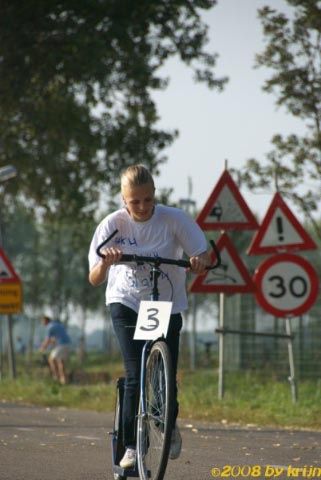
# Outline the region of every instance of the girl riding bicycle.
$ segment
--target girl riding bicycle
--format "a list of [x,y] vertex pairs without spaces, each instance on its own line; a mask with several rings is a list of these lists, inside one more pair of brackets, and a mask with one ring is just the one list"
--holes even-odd
[[[125,454],[120,463],[121,468],[131,468],[135,465],[136,449],[135,419],[137,414],[141,356],[144,341],[133,340],[140,300],[149,300],[150,287],[149,268],[145,265],[121,264],[122,253],[150,256],[160,256],[180,259],[184,252],[189,258],[191,265],[191,271],[198,274],[203,273],[211,261],[207,249],[207,243],[204,235],[197,223],[180,209],[155,203],[155,188],[153,179],[149,171],[142,165],[133,165],[125,170],[121,176],[121,191],[124,207],[106,216],[97,227],[90,246],[89,255],[89,282],[96,287],[108,279],[106,291],[106,303],[110,309],[113,325],[121,350],[126,374],[123,407],[123,442],[126,449]],[[166,341],[170,349],[175,378],[176,378],[179,348],[179,337],[182,326],[181,312],[187,308],[187,301],[184,270],[168,265],[164,265],[159,283],[160,300],[173,302],[171,318]],[[175,408],[170,453],[171,460],[179,457],[182,442],[180,433],[176,423],[178,413],[177,384],[175,390]],[[111,246],[101,251],[106,257],[101,259],[96,252],[97,246],[117,229],[119,233],[113,238]]]

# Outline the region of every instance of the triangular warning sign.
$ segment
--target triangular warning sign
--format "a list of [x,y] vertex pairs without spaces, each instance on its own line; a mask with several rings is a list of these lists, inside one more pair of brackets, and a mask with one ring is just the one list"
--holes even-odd
[[203,230],[233,230],[252,230],[258,228],[258,224],[254,216],[247,205],[236,184],[227,170],[225,170],[219,180],[196,220]]
[[8,258],[4,252],[0,247],[0,283],[20,283],[20,279],[16,273],[13,267]]
[[[198,275],[189,287],[190,292],[201,293],[221,292],[230,293],[242,292],[242,293],[254,291],[254,285],[251,277],[247,269],[232,243],[227,234],[224,232],[217,242],[217,247],[221,255],[221,264],[218,268],[209,271],[204,274]],[[212,257],[212,261],[215,262],[215,253],[213,252]]]
[[296,250],[305,250],[316,249],[317,245],[296,218],[284,201],[277,191],[270,205],[259,229],[254,236],[248,251],[249,255],[276,253],[274,252],[284,252]]

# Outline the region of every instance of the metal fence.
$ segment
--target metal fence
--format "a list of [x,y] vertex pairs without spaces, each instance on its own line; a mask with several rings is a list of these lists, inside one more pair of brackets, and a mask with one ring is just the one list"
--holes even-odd
[[[225,334],[224,357],[225,370],[229,371],[242,370],[254,370],[268,373],[278,378],[283,378],[289,375],[288,343],[286,338],[272,336],[286,333],[285,328],[285,319],[276,318],[264,312],[261,308],[257,306],[252,295],[241,295],[237,294],[226,298],[225,303],[225,328],[233,330],[241,330],[243,334]],[[321,299],[314,306],[307,315],[291,319],[292,332],[294,336],[293,344],[295,369],[297,378],[321,378]],[[265,335],[254,335],[261,333]]]

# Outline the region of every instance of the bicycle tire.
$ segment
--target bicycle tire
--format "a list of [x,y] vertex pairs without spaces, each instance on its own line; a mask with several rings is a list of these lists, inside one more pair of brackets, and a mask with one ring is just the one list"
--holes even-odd
[[168,460],[170,447],[174,410],[174,378],[170,353],[167,345],[164,341],[158,340],[152,347],[147,360],[146,369],[146,378],[144,387],[146,396],[146,416],[144,417],[141,412],[141,404],[139,411],[137,425],[137,456],[138,468],[141,480],[162,480],[164,476]]
[[120,427],[120,398],[119,389],[117,385],[116,392],[116,397],[114,415],[114,426],[113,431],[116,436],[117,438],[119,433]]
[[[120,404],[122,396],[120,392],[124,387],[124,378],[119,378],[117,382],[116,395],[115,407],[114,416],[114,423],[113,434],[117,441],[117,447],[116,458],[122,456],[124,449],[122,446],[121,437],[122,430],[121,421],[121,406]],[[125,480],[128,478],[120,474],[114,472],[113,475],[114,480]]]

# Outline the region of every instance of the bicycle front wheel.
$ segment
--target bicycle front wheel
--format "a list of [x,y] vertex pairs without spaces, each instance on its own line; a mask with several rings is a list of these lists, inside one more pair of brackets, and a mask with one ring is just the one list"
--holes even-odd
[[163,341],[158,341],[153,345],[148,358],[146,368],[145,393],[146,397],[146,415],[143,416],[140,408],[138,418],[137,441],[137,457],[139,473],[142,480],[162,480],[164,476],[168,460],[173,422],[174,406],[174,378],[170,353],[167,344]]

